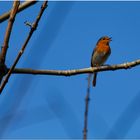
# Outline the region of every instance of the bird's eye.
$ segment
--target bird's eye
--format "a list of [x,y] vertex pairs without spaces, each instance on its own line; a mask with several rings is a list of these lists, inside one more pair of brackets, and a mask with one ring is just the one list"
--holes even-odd
[[105,38],[102,39],[105,40]]

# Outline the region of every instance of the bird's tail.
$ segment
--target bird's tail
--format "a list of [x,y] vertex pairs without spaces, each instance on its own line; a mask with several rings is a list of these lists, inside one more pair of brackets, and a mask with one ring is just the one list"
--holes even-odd
[[93,82],[92,80],[92,84],[95,88],[96,85],[97,73],[94,73]]

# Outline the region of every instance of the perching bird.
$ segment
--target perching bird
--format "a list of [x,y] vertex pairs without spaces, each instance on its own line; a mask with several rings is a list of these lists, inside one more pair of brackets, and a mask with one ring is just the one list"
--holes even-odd
[[[101,37],[98,41],[94,50],[93,51],[91,59],[91,67],[94,67],[103,65],[111,53],[111,50],[109,44],[111,40],[112,39],[107,36],[103,36],[105,37]],[[92,83],[95,88],[96,85],[97,71],[96,73],[95,71],[93,81]]]

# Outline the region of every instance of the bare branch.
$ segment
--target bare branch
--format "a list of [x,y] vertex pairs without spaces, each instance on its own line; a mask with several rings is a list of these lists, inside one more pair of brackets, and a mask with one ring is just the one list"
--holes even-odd
[[42,15],[44,11],[47,6],[47,2],[49,1],[45,1],[42,6],[40,11],[35,21],[32,25],[31,29],[27,38],[20,51],[14,62],[12,66],[9,70],[6,76],[6,77],[3,82],[1,86],[0,87],[0,95],[5,86],[8,81],[9,78],[11,74],[19,60],[22,55],[23,54],[26,47],[33,33],[36,29],[38,25],[38,21],[39,22]]
[[[17,12],[18,13],[22,11],[32,5],[36,3],[38,1],[35,0],[31,0],[33,1],[28,1],[24,2],[21,4],[20,5]],[[9,18],[10,14],[11,11],[8,11],[8,12],[0,16],[0,23],[1,23]]]
[[20,3],[19,1],[15,1],[13,4],[12,10],[11,11],[9,20],[8,25],[6,30],[5,35],[3,46],[0,54],[0,84],[2,80],[4,75],[7,73],[7,68],[5,64],[5,60],[8,47],[10,37],[13,25],[17,11],[18,7]]
[[0,63],[4,64],[5,63],[5,59],[8,47],[10,37],[13,25],[17,11],[20,3],[19,1],[14,1],[12,10],[11,11],[9,20],[5,35],[4,41],[1,53]]
[[129,69],[136,66],[140,65],[140,58],[139,60],[131,61],[133,62],[124,63],[116,65],[112,65],[110,66],[108,65],[97,67],[92,68],[92,67],[80,69],[70,70],[41,70],[27,69],[17,68],[13,70],[12,74],[26,74],[41,75],[47,75],[68,76],[76,75],[80,74],[84,74],[96,72],[108,71],[112,70],[113,71],[123,69]]

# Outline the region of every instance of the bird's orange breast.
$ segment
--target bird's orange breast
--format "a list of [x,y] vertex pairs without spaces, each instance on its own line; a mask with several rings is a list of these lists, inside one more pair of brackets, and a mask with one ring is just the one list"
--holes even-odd
[[106,53],[110,53],[110,49],[109,45],[98,44],[98,48],[97,46],[96,51],[98,51],[100,53],[101,52],[102,54],[102,52]]

